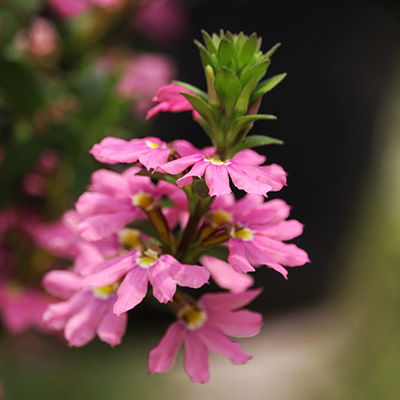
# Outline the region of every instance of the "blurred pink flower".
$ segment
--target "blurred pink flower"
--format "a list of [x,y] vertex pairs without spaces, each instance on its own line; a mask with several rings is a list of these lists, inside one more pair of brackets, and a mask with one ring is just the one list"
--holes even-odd
[[116,88],[119,95],[123,97],[135,100],[134,107],[134,111],[139,115],[144,115],[151,105],[151,101],[158,88],[165,85],[173,79],[176,75],[176,66],[172,59],[166,56],[158,54],[142,54],[133,57],[124,70]]
[[53,55],[57,52],[59,43],[59,38],[55,27],[50,20],[40,17],[35,17],[32,22],[28,31],[19,31],[16,36],[16,45],[19,50],[35,57],[48,57]]
[[158,372],[162,373],[167,372],[173,367],[178,350],[183,342],[185,358],[184,362],[186,371],[192,381],[204,383],[209,381],[208,352],[209,350],[227,357],[235,364],[243,364],[252,357],[243,351],[238,343],[227,338],[226,335],[238,337],[254,336],[259,333],[262,322],[261,314],[245,310],[237,310],[249,303],[260,294],[261,290],[257,289],[241,293],[229,293],[207,294],[203,295],[196,304],[186,304],[178,313],[179,320],[171,325],[158,345],[150,351],[148,363],[150,373]]
[[133,15],[132,22],[133,27],[138,31],[146,35],[153,40],[162,44],[172,44],[180,40],[185,37],[185,32],[188,26],[188,18],[186,10],[184,7],[184,2],[179,0],[142,0],[139,3]]
[[43,321],[43,314],[48,305],[55,300],[46,295],[39,289],[31,287],[20,287],[4,282],[0,282],[0,312],[3,324],[7,331],[13,334],[19,334],[31,328],[46,332],[49,331]]
[[72,18],[81,14],[89,10],[93,6],[97,6],[112,9],[120,7],[127,0],[49,0],[49,2],[54,11],[60,16],[64,18]]

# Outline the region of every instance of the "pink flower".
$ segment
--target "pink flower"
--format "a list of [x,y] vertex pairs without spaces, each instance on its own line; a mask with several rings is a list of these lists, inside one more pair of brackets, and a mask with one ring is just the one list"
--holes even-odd
[[[184,194],[175,194],[181,190],[174,185],[161,180],[157,185],[153,185],[150,178],[143,176],[137,176],[138,168],[133,167],[120,174],[106,170],[98,170],[92,176],[91,191],[81,195],[76,204],[76,208],[80,221],[77,225],[78,233],[87,241],[97,241],[122,230],[126,224],[134,220],[146,216],[142,208],[151,207],[155,204],[165,195],[181,199]],[[164,216],[172,229],[177,220],[180,212],[187,212],[187,208],[181,208],[178,212],[173,208],[164,208]],[[183,205],[184,200],[180,200],[179,205]]]
[[238,272],[245,272],[254,271],[253,266],[265,265],[279,272],[286,278],[288,273],[284,266],[292,267],[300,266],[310,261],[307,253],[293,244],[284,243],[284,241],[292,239],[302,234],[303,225],[295,220],[285,220],[289,216],[290,208],[284,201],[276,199],[264,202],[262,196],[248,195],[236,202],[232,202],[232,197],[226,196],[216,199],[212,207],[214,213],[222,212],[226,213],[227,228],[231,237],[228,242],[229,252],[228,262]]
[[242,150],[230,159],[222,160],[215,154],[206,154],[200,151],[169,162],[160,166],[157,170],[161,172],[177,175],[192,165],[191,170],[176,181],[179,187],[190,184],[194,175],[200,178],[204,175],[206,183],[209,189],[209,196],[220,196],[231,192],[229,177],[237,188],[250,193],[265,195],[270,191],[279,191],[286,183],[286,173],[280,166],[273,164],[266,166],[259,166],[259,164],[265,161],[266,158],[251,150]]
[[79,15],[88,11],[91,7],[96,6],[102,7],[108,9],[115,9],[121,6],[126,0],[49,0],[50,4],[56,13],[65,18],[71,18]]
[[141,0],[133,16],[132,22],[132,26],[152,39],[162,44],[170,44],[181,39],[182,38],[187,27],[187,16],[182,1],[176,0]]
[[64,330],[64,334],[70,346],[83,346],[93,339],[96,335],[103,341],[113,346],[119,344],[126,330],[127,318],[126,313],[116,316],[113,312],[113,306],[116,300],[116,292],[118,284],[111,285],[103,287],[82,287],[82,282],[83,278],[69,271],[51,271],[44,278],[43,285],[49,292],[56,296],[68,299],[64,301],[50,305],[44,314],[44,320],[49,328],[57,330]]
[[157,251],[150,249],[142,251],[133,250],[112,259],[106,261],[98,265],[93,274],[87,276],[84,280],[84,285],[99,286],[113,285],[124,277],[117,292],[117,300],[114,306],[114,312],[118,315],[133,308],[141,302],[147,293],[148,282],[152,284],[154,298],[155,296],[162,304],[172,300],[176,290],[176,285],[194,288],[199,288],[208,282],[209,274],[204,267],[193,265],[187,265],[179,263],[175,258],[169,255],[159,255]]
[[129,63],[124,69],[122,76],[117,85],[116,89],[119,95],[126,98],[131,98],[135,100],[134,107],[134,111],[139,115],[144,115],[151,105],[151,100],[158,88],[167,84],[173,79],[176,74],[176,65],[169,57],[158,54],[142,54],[133,57]]
[[227,356],[233,364],[241,364],[247,362],[251,357],[242,350],[238,343],[227,338],[226,335],[238,337],[254,336],[259,333],[263,317],[257,313],[246,310],[237,310],[246,305],[259,295],[262,290],[251,290],[243,293],[230,293],[206,294],[201,297],[197,304],[186,304],[178,314],[179,320],[171,325],[158,345],[150,351],[148,363],[150,373],[158,372],[163,373],[168,371],[172,368],[178,351],[182,343],[184,347],[185,362],[185,370],[192,381],[204,383],[209,381],[208,352],[210,350],[216,353]]
[[198,115],[198,113],[193,110],[192,106],[180,92],[184,92],[194,94],[190,91],[174,83],[162,87],[158,90],[153,98],[153,102],[159,102],[159,104],[150,109],[147,113],[146,119],[149,119],[160,112],[172,112],[176,113],[186,111],[193,111]]
[[149,137],[142,139],[132,139],[129,142],[123,139],[107,137],[98,144],[94,145],[90,152],[98,161],[109,164],[124,163],[133,163],[138,161],[142,164],[149,170],[154,169],[160,165],[166,163],[170,153],[170,149],[166,143],[155,137]]

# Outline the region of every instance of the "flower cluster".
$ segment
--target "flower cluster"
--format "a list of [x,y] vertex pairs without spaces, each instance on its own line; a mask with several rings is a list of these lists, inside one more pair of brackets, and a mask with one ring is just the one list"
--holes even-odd
[[[149,119],[161,111],[179,112],[191,111],[195,122],[201,124],[213,145],[199,150],[186,140],[178,140],[168,143],[155,137],[127,140],[109,137],[92,147],[91,154],[99,161],[106,164],[129,164],[125,170],[100,169],[93,174],[89,190],[80,196],[74,209],[64,215],[65,232],[58,236],[60,243],[74,255],[74,265],[68,270],[53,270],[44,277],[43,284],[47,291],[63,301],[49,305],[44,315],[47,326],[62,331],[71,346],[83,346],[96,336],[111,345],[119,344],[126,329],[127,313],[150,295],[170,308],[179,320],[172,324],[159,344],[149,353],[149,372],[167,372],[173,365],[178,349],[183,343],[186,372],[194,383],[209,381],[208,350],[227,356],[235,364],[245,363],[251,358],[232,337],[253,336],[260,331],[262,319],[260,314],[242,309],[261,293],[261,289],[250,289],[255,281],[249,273],[264,265],[287,277],[286,267],[301,266],[309,261],[307,254],[294,244],[284,243],[302,234],[303,225],[295,220],[287,220],[290,208],[283,200],[266,200],[267,193],[280,191],[286,184],[286,173],[278,164],[265,165],[266,158],[250,148],[280,142],[267,136],[247,136],[254,122],[261,119],[274,119],[272,115],[256,114],[262,97],[284,78],[284,74],[261,81],[267,70],[274,48],[265,54],[260,51],[261,40],[254,34],[249,37],[228,32],[211,36],[203,32],[206,48],[198,42],[207,80],[208,94],[188,84],[179,82],[160,88],[153,99],[159,104],[148,112]],[[210,278],[226,292],[204,294],[196,301],[183,288],[197,289],[207,284]],[[235,200],[231,185],[246,193],[240,200]],[[217,258],[215,254],[227,254],[226,258]]]

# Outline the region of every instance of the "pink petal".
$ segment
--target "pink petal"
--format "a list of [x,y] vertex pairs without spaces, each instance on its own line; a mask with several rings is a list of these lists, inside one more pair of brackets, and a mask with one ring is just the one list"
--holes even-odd
[[80,311],[72,316],[65,325],[64,334],[70,346],[74,346],[79,347],[85,345],[95,337],[97,328],[106,310],[109,305],[107,301],[97,299],[93,297]]
[[208,314],[208,322],[214,325],[226,335],[238,337],[250,337],[259,333],[262,325],[262,315],[258,313],[247,310],[242,310],[231,312],[225,310],[223,311],[218,311]]
[[122,210],[126,212],[132,212],[132,203],[129,197],[117,197],[111,196],[107,194],[95,192],[84,192],[79,198],[75,205],[77,212],[83,216],[91,215],[95,214],[114,213],[118,212]]
[[117,293],[118,298],[114,306],[114,313],[118,316],[127,311],[133,308],[141,302],[146,295],[147,291],[148,282],[147,271],[137,266],[127,273],[120,286]]
[[230,239],[228,243],[229,251],[228,261],[235,271],[239,273],[243,273],[252,272],[255,270],[251,264],[246,256],[245,246],[250,244],[247,242],[244,243],[241,239]]
[[170,370],[174,364],[177,353],[186,335],[186,328],[179,320],[170,326],[158,345],[150,351],[149,355],[148,364],[150,374],[155,372],[164,373]]
[[189,142],[185,140],[181,140],[179,139],[174,141],[173,140],[172,146],[176,151],[180,157],[182,157],[194,154],[200,153],[200,150],[195,147]]
[[160,166],[157,170],[164,173],[168,173],[174,175],[176,175],[182,172],[190,166],[198,162],[203,159],[204,155],[200,153],[196,153],[196,154],[189,155],[172,161],[167,163]]
[[252,301],[261,293],[262,289],[252,289],[242,293],[209,293],[204,295],[200,298],[199,303],[205,310],[209,314],[217,311],[230,310],[234,310],[242,307],[246,305]]
[[210,161],[208,167],[205,173],[205,179],[206,183],[209,188],[209,194],[212,198],[212,196],[219,196],[231,193],[229,182],[229,178],[226,165],[216,165],[211,162]]
[[166,266],[159,260],[156,264],[148,269],[148,274],[149,280],[153,288],[153,295],[162,303],[166,303],[169,301],[171,301],[176,291],[176,281],[172,278],[168,267]]
[[61,298],[66,299],[70,297],[82,287],[82,277],[70,271],[55,270],[49,272],[44,276],[42,284],[46,291],[55,296]]
[[123,336],[126,330],[127,324],[127,314],[125,313],[117,317],[113,312],[111,306],[105,314],[103,318],[97,328],[97,334],[101,340],[113,346],[120,344]]
[[201,178],[204,174],[206,170],[209,166],[205,161],[202,160],[197,163],[193,165],[193,166],[189,172],[179,179],[178,178],[177,183],[178,187],[182,187],[192,182],[192,177],[195,176]]
[[203,343],[199,335],[198,330],[192,331],[189,330],[184,341],[184,362],[185,370],[189,376],[192,382],[199,382],[204,383],[208,382],[210,378],[208,362],[208,352],[206,347]]
[[246,149],[239,152],[234,156],[231,158],[238,163],[243,164],[247,164],[257,166],[262,164],[266,161],[266,157],[250,149]]
[[285,241],[290,240],[296,237],[301,235],[303,231],[303,224],[296,220],[291,220],[287,221],[283,221],[277,224],[266,227],[266,229],[260,229],[258,234],[267,236],[272,239]]
[[109,170],[101,169],[94,172],[91,177],[91,184],[90,188],[93,192],[97,192],[111,195],[116,194],[129,196],[130,194],[128,185],[124,176],[118,173]]
[[128,142],[123,139],[111,137],[107,137],[98,144],[94,145],[90,152],[98,161],[109,164],[124,163],[132,163],[137,161],[139,154],[141,150],[141,144],[140,139],[134,139]]
[[176,259],[169,255],[165,255],[159,260],[168,270],[173,279],[181,286],[189,287],[194,288],[198,288],[202,286],[208,282],[210,274],[205,268],[200,266],[194,265],[188,265],[179,263]]
[[[257,179],[262,174],[256,174],[254,173],[250,176],[242,171],[243,164],[240,165],[240,169],[237,165],[231,164],[228,167],[228,171],[233,183],[237,188],[245,191],[248,193],[264,195],[269,192],[272,188],[272,186]],[[252,168],[256,169],[257,167],[250,166],[247,168]]]
[[139,155],[139,159],[140,163],[144,165],[147,169],[147,170],[154,169],[155,169],[161,165],[166,163],[168,159],[170,153],[170,149],[168,148],[164,149],[160,148],[158,149],[154,149],[150,151],[145,152]]
[[222,261],[216,258],[209,256],[203,256],[200,260],[203,265],[207,268],[215,282],[222,288],[227,289],[235,293],[243,292],[253,285],[254,280],[251,276],[241,273],[236,272],[229,264]]
[[271,239],[260,235],[257,239],[257,243],[258,247],[266,252],[270,256],[275,260],[284,265],[289,267],[300,266],[310,261],[306,252],[295,245],[291,244],[284,243],[278,240]]
[[85,218],[78,226],[79,235],[84,239],[90,241],[96,241],[107,237],[123,229],[127,223],[133,220],[143,213],[139,209],[135,210],[132,206],[132,210],[112,213],[95,215]]
[[232,341],[217,329],[216,329],[208,324],[197,331],[201,340],[206,347],[215,353],[223,355],[229,358],[233,364],[242,364],[246,362],[253,357],[245,353],[241,348],[238,342]]
[[135,266],[135,257],[137,253],[135,250],[130,252],[106,261],[102,263],[98,264],[96,268],[99,272],[94,273],[85,277],[83,281],[84,285],[96,286],[100,287],[112,284],[116,282],[125,274]]

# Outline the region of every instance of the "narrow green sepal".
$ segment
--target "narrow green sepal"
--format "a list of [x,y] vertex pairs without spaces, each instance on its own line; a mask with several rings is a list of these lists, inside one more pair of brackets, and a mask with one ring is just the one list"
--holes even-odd
[[250,64],[254,57],[256,52],[257,46],[257,36],[254,32],[247,40],[244,44],[239,54],[239,58],[238,67],[239,71],[243,69],[243,68],[246,64]]
[[256,76],[256,82],[258,82],[264,77],[271,62],[270,60],[266,60],[266,61],[258,63],[246,71],[243,75],[240,80],[242,84],[243,85],[244,85],[250,80],[252,76]]
[[236,50],[231,42],[227,39],[223,39],[220,43],[218,50],[218,58],[219,66],[222,67],[226,67],[231,69],[235,71],[237,67],[238,60],[238,56]]
[[199,97],[185,92],[181,92],[181,93],[190,103],[193,107],[205,120],[209,125],[214,126],[215,124],[215,117],[212,109],[208,103]]
[[254,115],[248,115],[237,118],[236,123],[236,128],[240,128],[249,123],[251,123],[260,120],[276,120],[277,118],[276,116],[268,114],[256,114]]
[[250,97],[254,89],[254,87],[256,83],[256,78],[253,76],[248,83],[244,86],[236,103],[235,108],[235,112],[239,114],[240,115],[244,115],[247,111],[250,100]]
[[217,48],[214,44],[212,39],[208,33],[204,30],[201,31],[203,38],[204,42],[208,50],[211,54],[216,54],[217,52]]
[[206,101],[208,101],[208,98],[207,93],[206,93],[200,89],[192,85],[182,81],[174,80],[173,83],[174,83],[188,90],[189,90],[200,97],[201,98]]
[[252,101],[265,94],[271,90],[281,82],[287,75],[288,74],[284,73],[282,74],[276,75],[260,83],[252,95],[250,101]]
[[196,40],[194,42],[199,49],[200,53],[201,60],[202,62],[203,68],[206,68],[207,65],[211,65],[214,69],[214,70],[218,70],[218,66],[216,61],[208,51],[201,43]]
[[231,69],[223,67],[218,72],[215,79],[215,89],[221,101],[225,108],[226,115],[232,115],[233,109],[240,94],[242,86],[239,80],[236,75]]
[[264,57],[270,58],[281,45],[281,43],[279,43],[275,44],[267,53],[265,53]]
[[282,145],[283,143],[284,142],[278,139],[266,136],[258,135],[253,135],[255,136],[250,136],[240,142],[233,147],[229,152],[227,156],[229,158],[240,151],[245,149],[273,144]]
[[153,179],[159,180],[163,180],[176,185],[176,178],[173,176],[169,174],[166,174],[154,171],[151,172],[146,170],[147,169],[142,169],[135,175],[141,176],[145,176],[149,177]]

